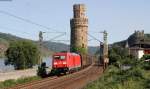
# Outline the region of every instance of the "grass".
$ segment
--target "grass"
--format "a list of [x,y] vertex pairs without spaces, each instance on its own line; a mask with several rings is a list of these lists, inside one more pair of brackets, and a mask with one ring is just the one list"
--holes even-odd
[[11,87],[17,85],[17,84],[21,84],[29,82],[36,80],[40,80],[41,78],[37,76],[32,77],[22,78],[16,80],[12,79],[4,81],[5,82],[0,82],[0,89],[5,88]]
[[109,67],[101,77],[97,80],[87,85],[84,89],[150,89],[150,71],[145,70],[140,67],[135,67],[125,71],[121,70],[118,68],[114,66],[109,66]]

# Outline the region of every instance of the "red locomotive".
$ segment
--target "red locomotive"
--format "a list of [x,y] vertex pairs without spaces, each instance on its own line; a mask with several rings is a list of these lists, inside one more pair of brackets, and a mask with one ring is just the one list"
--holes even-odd
[[69,71],[75,70],[81,67],[82,61],[80,55],[75,53],[65,52],[59,52],[61,53],[56,53],[53,55],[52,66],[52,71],[55,71],[55,73],[65,73],[66,75],[66,72],[71,72]]
[[47,71],[46,63],[45,62],[41,64],[38,68],[38,71],[37,72],[38,76],[44,77],[56,75],[59,75],[63,73],[64,74],[77,71],[77,70],[81,68],[81,67],[84,68],[92,64],[92,59],[93,61],[92,57],[91,57],[88,55],[80,55],[76,53],[64,52],[57,52],[59,53],[55,53],[52,57],[52,67],[51,71]]

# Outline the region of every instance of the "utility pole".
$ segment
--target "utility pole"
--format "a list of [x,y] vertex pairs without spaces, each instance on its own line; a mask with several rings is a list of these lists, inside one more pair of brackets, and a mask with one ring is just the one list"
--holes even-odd
[[107,69],[105,68],[107,67],[109,62],[108,53],[108,47],[107,38],[108,34],[106,30],[105,30],[102,32],[99,33],[103,33],[103,43],[101,44],[100,45],[101,48],[99,49],[101,49],[100,54],[103,61],[103,69]]
[[[43,34],[46,33],[58,33],[60,34],[50,39],[50,41],[51,41],[58,38],[63,36],[66,35],[66,32],[45,32],[39,31],[39,47],[40,45],[39,49],[40,47],[40,51],[42,54],[43,41]],[[42,63],[42,56],[40,56],[39,64],[41,65]]]
[[99,48],[100,52],[99,63],[99,65],[103,64],[103,45],[104,47],[103,42],[100,42],[100,50]]
[[108,45],[107,40],[108,32],[107,34],[106,30],[104,30],[103,34],[103,38],[104,48],[103,52],[104,50],[103,54],[104,52],[103,56],[104,54],[104,58],[108,57]]
[[[42,48],[43,36],[43,32],[41,30],[39,33],[39,39],[40,51],[42,54],[41,50],[42,52]],[[42,56],[40,54],[40,58],[39,62],[40,66],[42,62]]]

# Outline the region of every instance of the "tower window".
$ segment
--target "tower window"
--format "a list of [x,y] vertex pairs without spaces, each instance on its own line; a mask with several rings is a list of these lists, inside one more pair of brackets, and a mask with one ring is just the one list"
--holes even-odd
[[82,48],[84,48],[84,44],[82,42]]
[[83,41],[83,37],[82,35],[82,39]]
[[83,28],[81,31],[83,32]]

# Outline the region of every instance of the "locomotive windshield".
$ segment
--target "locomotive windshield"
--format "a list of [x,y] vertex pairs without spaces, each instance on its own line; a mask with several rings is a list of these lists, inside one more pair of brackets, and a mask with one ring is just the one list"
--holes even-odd
[[54,56],[54,59],[61,59],[61,60],[65,59],[65,56]]

